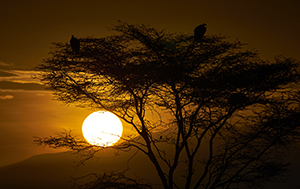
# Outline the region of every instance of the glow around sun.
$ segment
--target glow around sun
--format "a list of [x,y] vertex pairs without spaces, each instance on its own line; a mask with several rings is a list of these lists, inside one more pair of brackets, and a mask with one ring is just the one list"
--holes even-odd
[[82,132],[84,137],[90,144],[104,147],[111,146],[117,142],[120,138],[122,134],[123,130],[123,128],[122,124],[120,120],[117,116],[110,112],[106,111],[98,111],[90,114],[84,121],[82,127]]

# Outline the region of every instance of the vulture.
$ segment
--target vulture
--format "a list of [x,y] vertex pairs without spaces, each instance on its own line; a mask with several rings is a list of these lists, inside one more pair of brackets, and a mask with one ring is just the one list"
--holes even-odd
[[247,102],[248,101],[248,97],[245,95],[241,93],[234,93],[229,97],[228,101],[231,106],[235,106],[243,104]]
[[204,23],[198,26],[194,29],[194,37],[195,41],[201,41],[201,40],[203,37],[206,31],[206,24]]
[[79,39],[75,38],[73,34],[72,37],[70,41],[70,44],[72,49],[74,53],[79,54],[80,44],[80,43]]

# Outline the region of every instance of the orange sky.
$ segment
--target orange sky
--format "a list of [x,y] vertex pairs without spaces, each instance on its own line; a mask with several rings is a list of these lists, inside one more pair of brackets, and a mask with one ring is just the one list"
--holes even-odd
[[42,59],[47,57],[51,46],[51,42],[68,42],[72,34],[78,37],[90,36],[101,37],[111,34],[106,28],[120,20],[130,23],[143,23],[172,32],[192,33],[195,26],[203,22],[207,24],[207,34],[221,34],[229,36],[231,41],[239,38],[242,42],[249,43],[248,49],[257,49],[263,58],[271,59],[276,55],[282,54],[300,59],[300,21],[300,1],[296,0],[281,1],[277,0],[256,0],[248,1],[233,0],[229,1],[219,0],[212,1],[196,0],[153,0],[149,1],[129,0],[104,1],[96,0],[47,0],[43,1],[33,0],[7,0],[1,2],[0,15],[1,32],[0,39],[0,166],[22,160],[36,154],[49,152],[49,150],[33,144],[33,136],[43,136],[52,135],[56,132],[60,132],[63,128],[76,130],[79,135],[83,119],[92,111],[71,107],[62,106],[60,102],[53,101],[50,91],[45,91],[31,77],[33,67],[40,63]]

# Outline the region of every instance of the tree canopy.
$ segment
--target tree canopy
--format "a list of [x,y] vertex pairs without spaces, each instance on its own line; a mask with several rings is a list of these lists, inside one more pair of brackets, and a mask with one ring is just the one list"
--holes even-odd
[[[164,188],[218,188],[241,187],[258,187],[267,182],[278,181],[287,168],[282,152],[298,145],[300,121],[299,97],[299,62],[294,59],[280,56],[271,61],[261,59],[256,51],[244,49],[245,45],[238,40],[231,42],[223,35],[205,35],[201,41],[195,40],[191,34],[171,33],[142,24],[136,25],[120,22],[111,28],[113,34],[102,38],[88,37],[80,38],[80,51],[74,54],[69,43],[55,43],[49,58],[45,59],[37,68],[42,73],[40,78],[59,100],[82,107],[108,110],[130,125],[136,133],[135,137],[123,135],[121,142],[109,148],[126,149],[135,148],[144,153],[153,164]],[[92,156],[101,148],[76,140],[70,134],[53,137],[37,138],[35,142],[53,147],[65,147],[82,152],[88,152]],[[153,114],[157,115],[154,120],[150,118]]]

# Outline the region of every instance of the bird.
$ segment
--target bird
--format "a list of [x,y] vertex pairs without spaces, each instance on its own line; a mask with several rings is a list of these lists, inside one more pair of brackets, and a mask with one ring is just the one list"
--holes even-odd
[[194,29],[194,39],[195,41],[199,41],[202,40],[203,37],[206,31],[206,24],[204,23],[198,26]]
[[247,102],[248,101],[248,97],[245,94],[241,93],[234,93],[229,97],[228,101],[231,106],[235,106],[243,104]]
[[80,44],[80,43],[79,39],[75,38],[73,34],[70,40],[70,44],[72,49],[74,53],[79,54]]

